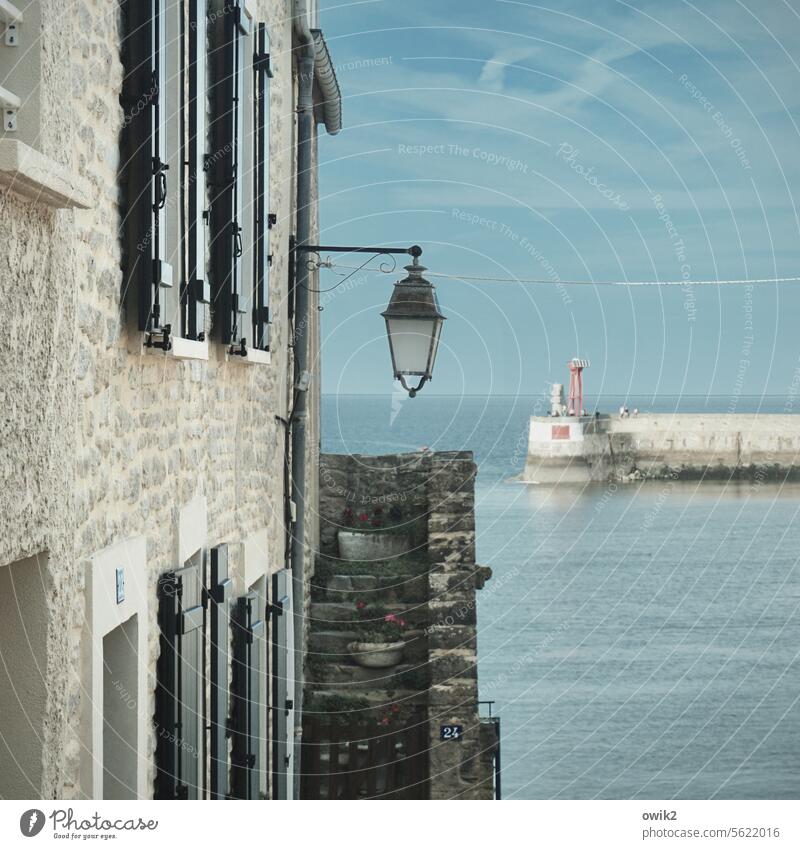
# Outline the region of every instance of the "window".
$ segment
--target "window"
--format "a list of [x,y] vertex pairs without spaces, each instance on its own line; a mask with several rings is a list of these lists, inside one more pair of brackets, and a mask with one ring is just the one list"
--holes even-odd
[[[25,197],[56,208],[88,208],[91,204],[91,186],[68,167],[42,154],[38,149],[41,143],[42,75],[42,63],[47,54],[42,45],[49,35],[43,34],[40,3],[35,0],[0,0],[0,184]],[[62,156],[69,156],[69,151],[63,151]]]
[[231,775],[232,797],[242,799],[258,799],[262,790],[262,741],[264,733],[264,708],[262,684],[266,681],[265,673],[262,667],[265,641],[265,625],[262,615],[263,604],[259,592],[253,590],[237,600],[233,631],[233,672],[232,685],[233,705]]
[[205,605],[201,574],[202,552],[198,552],[184,567],[161,576],[158,583],[159,602],[160,652],[157,668],[156,707],[157,742],[156,755],[157,774],[155,799],[202,799],[203,776],[200,753],[203,742],[202,661],[205,621]]
[[210,720],[209,724],[210,738],[210,799],[226,799],[229,792],[229,766],[228,738],[230,651],[230,599],[233,581],[228,577],[228,547],[223,544],[210,550],[211,580],[209,591],[210,609]]
[[247,357],[249,348],[269,351],[269,313],[268,282],[270,262],[268,232],[275,218],[269,213],[269,46],[266,24],[254,22],[250,3],[245,0],[215,0],[213,17],[214,65],[212,183],[212,230],[211,249],[214,278],[213,297],[214,317],[221,341],[229,347],[229,353]]
[[[249,534],[242,544],[242,572],[244,596],[237,601],[238,615],[233,627],[235,668],[234,678],[235,690],[234,698],[233,795],[249,798],[267,798],[269,793],[268,703],[269,669],[268,633],[267,624],[269,617],[269,533],[265,526]],[[257,688],[250,689],[249,712],[244,712],[241,688],[245,685],[248,668],[257,678]],[[244,770],[245,755],[254,756],[249,767]],[[245,646],[241,638],[246,632],[251,639]],[[245,619],[245,604],[250,623]]]
[[294,693],[294,642],[291,570],[285,569],[273,574],[271,615],[272,619],[272,700],[271,704],[272,724],[272,794],[274,799],[291,799],[293,778],[294,713],[293,705]]
[[[158,583],[160,650],[156,671],[156,798],[258,799],[268,797],[268,704],[271,656],[268,650],[268,530],[265,526],[243,539],[237,568],[229,569],[231,545],[223,543],[207,549],[208,523],[205,498],[197,494],[178,514],[177,562],[183,566],[162,576]],[[291,704],[284,699],[282,713],[286,734],[293,734]],[[285,666],[292,655],[291,632],[285,635],[281,655]],[[285,620],[282,633],[292,628],[291,611],[284,605]],[[233,598],[234,586],[238,588],[239,598]]]
[[[268,727],[267,696],[269,677],[266,622],[268,577],[264,574],[253,581],[246,593],[233,601],[227,544],[194,552],[182,568],[163,575],[159,582],[159,624],[161,639],[156,685],[157,767],[156,799],[240,798],[251,799],[267,798]],[[258,533],[245,542],[244,567],[245,585],[261,538]]]
[[122,171],[126,197],[124,218],[125,282],[129,302],[135,304],[139,329],[145,333],[145,345],[170,350],[176,338],[203,342],[206,337],[206,307],[210,294],[206,270],[207,212],[206,185],[206,110],[207,17],[205,0],[125,0],[125,15],[123,105],[125,109]]
[[[0,47],[0,106],[3,110],[2,130],[6,138],[13,134],[31,144],[38,138],[40,123],[38,91],[31,91],[30,82],[26,83],[25,74],[30,75],[30,68],[40,62],[36,34],[41,23],[38,3],[32,3],[26,13],[10,0],[0,0],[0,21],[3,31]],[[23,27],[26,33],[25,44],[22,48],[22,35]],[[21,109],[24,100],[25,108]]]

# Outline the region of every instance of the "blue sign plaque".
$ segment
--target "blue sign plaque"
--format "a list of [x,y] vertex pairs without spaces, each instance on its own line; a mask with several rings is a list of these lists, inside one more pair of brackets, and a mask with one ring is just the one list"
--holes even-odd
[[445,741],[456,740],[460,741],[463,736],[463,725],[459,724],[444,724],[440,726],[440,740]]

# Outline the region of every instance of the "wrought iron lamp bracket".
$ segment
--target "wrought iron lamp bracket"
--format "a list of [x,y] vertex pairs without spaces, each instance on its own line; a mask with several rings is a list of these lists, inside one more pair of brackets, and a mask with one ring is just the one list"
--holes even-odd
[[393,273],[397,266],[397,261],[393,256],[406,254],[412,256],[415,265],[422,253],[421,247],[417,245],[405,248],[386,247],[319,245],[296,245],[294,248],[295,252],[306,254],[317,254],[317,260],[308,260],[308,266],[309,270],[319,267],[327,267],[320,259],[321,254],[328,253],[367,253],[376,256],[392,256],[393,260],[391,265],[385,262],[380,263],[379,270],[383,273]]

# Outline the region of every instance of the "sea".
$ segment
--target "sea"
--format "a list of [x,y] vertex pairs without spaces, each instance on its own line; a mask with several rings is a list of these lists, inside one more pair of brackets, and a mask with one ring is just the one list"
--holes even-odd
[[[482,713],[501,717],[501,795],[508,799],[800,799],[800,488],[799,484],[662,482],[545,486],[514,482],[524,466],[529,415],[546,410],[543,397],[426,396],[423,390],[414,400],[404,396],[323,396],[322,451],[370,454],[419,450],[473,450],[478,467],[476,486],[477,559],[494,573],[478,597],[479,682]],[[785,397],[609,396],[587,399],[590,411],[616,412],[623,403],[642,412],[787,412]]]

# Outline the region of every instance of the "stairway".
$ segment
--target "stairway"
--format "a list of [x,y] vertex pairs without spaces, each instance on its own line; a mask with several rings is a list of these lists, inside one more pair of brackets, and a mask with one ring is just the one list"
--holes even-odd
[[[427,627],[429,623],[427,562],[423,559],[396,559],[365,564],[320,557],[311,588],[309,647],[306,674],[306,706],[338,704],[344,710],[357,710],[403,703],[409,705],[426,703],[429,680]],[[357,602],[365,603],[367,612],[374,607],[380,619],[386,613],[395,613],[410,623],[405,633],[406,647],[401,664],[388,668],[364,668],[353,662],[347,644],[359,640],[359,633],[369,624],[355,619]]]

